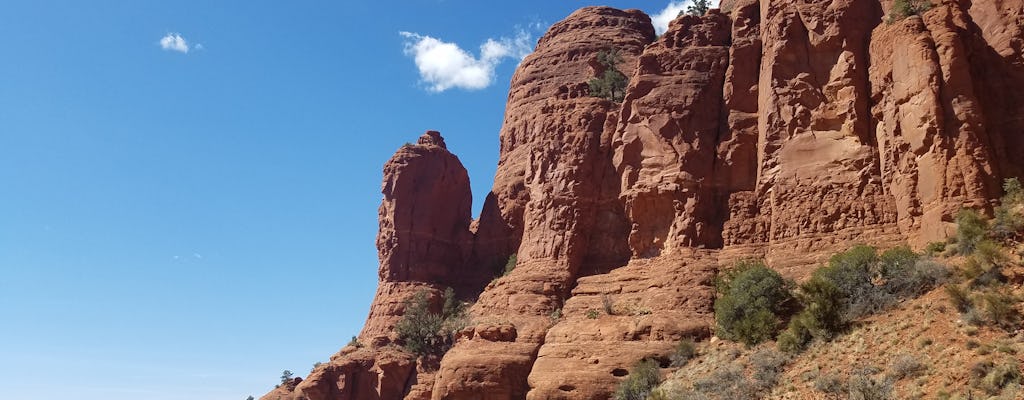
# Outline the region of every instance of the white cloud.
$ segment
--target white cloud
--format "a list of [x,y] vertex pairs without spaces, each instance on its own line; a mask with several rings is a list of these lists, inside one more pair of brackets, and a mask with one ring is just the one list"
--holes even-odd
[[680,12],[684,11],[688,6],[692,4],[692,0],[681,0],[677,1],[672,1],[660,12],[652,16],[652,22],[655,28],[656,34],[660,35],[666,31],[670,22],[676,18]]
[[161,48],[168,51],[174,51],[182,53],[188,53],[190,49],[189,45],[184,37],[177,33],[168,33],[159,41]]
[[479,57],[474,56],[454,43],[445,42],[439,39],[410,32],[399,32],[405,39],[404,53],[412,57],[418,69],[421,81],[427,85],[429,90],[439,92],[454,88],[477,90],[488,87],[494,81],[495,67],[508,57],[520,61],[532,51],[533,36],[523,28],[512,38],[487,39],[480,47]]

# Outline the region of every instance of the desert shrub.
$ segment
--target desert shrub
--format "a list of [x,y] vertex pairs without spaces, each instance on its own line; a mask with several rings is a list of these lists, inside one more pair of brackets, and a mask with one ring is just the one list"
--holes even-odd
[[936,256],[940,255],[945,252],[946,248],[946,243],[942,242],[930,242],[925,248],[925,253],[929,256]]
[[716,289],[719,294],[723,294],[727,293],[732,282],[740,275],[752,269],[759,268],[767,268],[762,260],[754,259],[745,259],[736,262],[732,267],[718,272],[714,280],[714,282]]
[[986,293],[982,294],[981,299],[985,313],[988,318],[994,325],[1007,328],[1013,328],[1017,323],[1019,318],[1015,308],[1016,300],[1014,297],[1008,294],[996,291],[991,291]]
[[884,281],[880,288],[884,294],[875,296],[878,307],[887,306],[900,299],[916,297],[945,282],[951,274],[949,268],[939,263],[927,259],[923,259],[906,247],[900,247],[886,251],[880,258],[881,270],[881,275]]
[[816,377],[813,383],[815,390],[828,394],[838,395],[844,391],[845,384],[838,374],[823,374]]
[[876,371],[872,368],[855,369],[850,376],[848,382],[848,397],[852,400],[887,400],[892,398],[893,382],[887,378],[877,378],[873,377]]
[[517,263],[517,255],[512,253],[508,258],[502,269],[501,276],[506,276],[510,274],[514,269]]
[[715,314],[718,335],[723,338],[743,342],[749,346],[774,338],[780,322],[779,316],[791,307],[792,297],[788,289],[790,285],[776,272],[760,264],[742,272],[729,282],[727,291],[715,301]]
[[642,360],[631,369],[627,378],[620,383],[613,396],[614,400],[645,400],[652,391],[661,382],[659,367],[656,361],[652,360]]
[[359,341],[357,336],[352,336],[350,341],[348,342],[347,346],[351,346],[359,348],[363,347],[363,346]]
[[1003,185],[1004,195],[1001,200],[1001,204],[995,210],[995,216],[991,231],[994,236],[1001,239],[1008,239],[1019,235],[1024,229],[1024,198],[1024,189],[1019,181],[1015,178],[1010,178],[1005,180]]
[[604,70],[600,72],[600,76],[592,79],[588,82],[590,96],[603,98],[615,102],[621,102],[624,97],[626,88],[628,84],[628,79],[616,66],[624,61],[616,49],[610,49],[612,50],[602,51],[597,54],[597,62]]
[[679,342],[670,358],[672,367],[681,367],[687,364],[691,359],[695,357],[697,353],[695,344],[693,340],[689,338],[685,338]]
[[838,293],[844,318],[851,320],[860,316],[876,311],[881,308],[878,297],[882,293],[876,290],[872,279],[876,276],[879,259],[875,248],[867,246],[858,245],[845,252],[834,255],[831,259],[828,266],[820,268],[813,273],[812,279],[830,282],[834,285]]
[[949,299],[952,306],[961,313],[965,313],[971,310],[973,307],[970,296],[970,291],[960,285],[952,284],[947,284],[945,287],[945,291]]
[[395,327],[395,332],[406,350],[418,356],[442,355],[453,345],[454,333],[465,327],[465,306],[455,298],[454,290],[449,288],[444,291],[442,305],[440,314],[432,311],[428,292],[424,290],[419,291],[406,301],[404,314]]
[[744,367],[733,363],[717,367],[711,374],[694,382],[694,391],[705,396],[705,398],[736,400],[754,399],[756,391],[751,383],[744,373]]
[[607,315],[615,315],[615,311],[614,304],[613,300],[605,293],[602,297],[602,305],[603,309]]
[[586,317],[589,319],[597,319],[599,316],[599,312],[596,310],[590,309],[586,311]]
[[981,388],[990,394],[994,395],[999,393],[1002,389],[1012,384],[1021,384],[1022,376],[1019,366],[1016,362],[1011,361],[997,366],[993,366],[988,369],[981,381]]
[[777,385],[781,374],[785,366],[789,361],[789,357],[782,353],[767,348],[763,348],[750,355],[750,363],[753,370],[752,378],[757,391],[762,392],[766,392]]
[[916,376],[923,372],[926,368],[924,364],[915,356],[908,354],[901,354],[890,364],[890,375],[897,380],[903,379],[903,378]]
[[932,4],[930,0],[895,0],[890,13],[890,17],[892,20],[904,18],[914,15],[918,15],[923,12],[931,8]]
[[979,242],[983,240],[988,229],[988,223],[981,214],[974,210],[970,209],[962,209],[956,218],[957,228],[957,241],[958,249],[961,254],[968,255],[973,254]]

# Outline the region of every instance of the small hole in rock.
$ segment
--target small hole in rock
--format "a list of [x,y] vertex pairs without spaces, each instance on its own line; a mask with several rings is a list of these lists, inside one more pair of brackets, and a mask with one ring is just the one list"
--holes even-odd
[[559,390],[567,392],[573,391],[577,388],[575,386],[569,385],[561,385],[560,387],[559,385]]
[[617,376],[615,377],[620,377],[628,375],[628,371],[626,369],[618,368],[617,368],[612,371],[612,375]]

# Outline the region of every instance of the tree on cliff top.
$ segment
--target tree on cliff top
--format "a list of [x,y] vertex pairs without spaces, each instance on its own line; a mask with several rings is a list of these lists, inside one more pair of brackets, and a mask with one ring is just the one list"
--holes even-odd
[[591,79],[588,83],[591,96],[603,98],[615,102],[621,102],[625,96],[625,91],[628,81],[627,77],[617,69],[617,65],[623,61],[621,56],[616,49],[606,51],[602,51],[597,54],[597,61],[603,68],[603,73],[598,77]]
[[710,8],[710,0],[694,0],[693,4],[692,4],[686,8],[685,13],[692,15],[698,16],[702,16],[706,14]]

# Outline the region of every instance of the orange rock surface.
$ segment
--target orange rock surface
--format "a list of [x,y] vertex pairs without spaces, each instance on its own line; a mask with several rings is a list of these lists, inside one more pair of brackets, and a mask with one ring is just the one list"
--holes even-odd
[[[919,16],[891,18],[889,0],[727,0],[703,17],[681,16],[657,39],[649,17],[639,11],[584,7],[551,27],[513,75],[503,127],[498,170],[479,219],[472,221],[468,174],[437,132],[427,132],[416,145],[403,146],[385,166],[379,233],[380,283],[360,340],[363,347],[347,347],[303,380],[275,389],[263,399],[607,399],[630,367],[643,357],[667,364],[673,345],[683,337],[708,337],[713,319],[713,279],[718,268],[741,258],[760,257],[789,277],[800,278],[828,256],[857,242],[887,247],[907,243],[918,248],[951,234],[955,213],[964,206],[989,209],[1001,193],[998,182],[1024,173],[1024,0],[943,0]],[[410,295],[425,289],[439,308],[440,293],[448,287],[475,303],[470,310],[472,321],[442,360],[416,360],[396,345],[393,330]],[[618,69],[631,79],[622,104],[589,96],[588,81],[600,73],[597,53],[614,48],[624,57]],[[516,255],[515,270],[491,281],[511,255]]]

